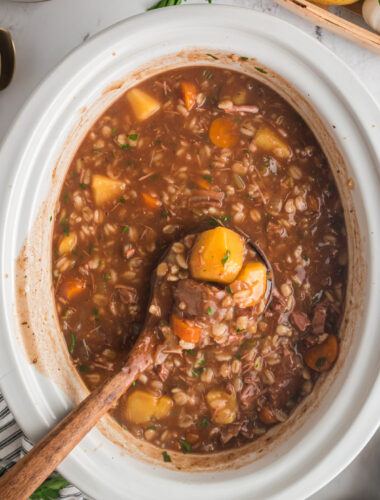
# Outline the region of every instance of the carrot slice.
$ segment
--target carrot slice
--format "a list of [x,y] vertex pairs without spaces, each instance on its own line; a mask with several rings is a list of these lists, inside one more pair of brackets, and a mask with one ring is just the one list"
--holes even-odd
[[171,326],[175,335],[186,342],[193,343],[197,343],[200,338],[201,328],[197,327],[190,323],[185,321],[174,315],[172,315],[171,320]]
[[150,208],[157,209],[161,207],[161,201],[158,199],[149,194],[144,192],[143,194],[142,192],[142,198],[145,204]]
[[198,187],[204,190],[210,190],[211,188],[211,184],[205,179],[201,177],[197,177],[195,181]]
[[73,279],[68,279],[61,284],[60,290],[66,299],[70,300],[76,297],[83,292],[86,288],[86,282],[81,280],[77,278],[71,278]]
[[194,83],[186,81],[180,83],[180,85],[186,109],[189,111],[192,109],[196,102],[197,88]]
[[262,422],[267,425],[272,425],[278,423],[278,421],[273,412],[269,407],[265,406],[264,406],[260,412],[259,417]]
[[236,123],[232,119],[225,117],[219,117],[214,120],[211,124],[209,131],[209,137],[213,144],[219,147],[224,148],[228,148],[232,147],[236,145],[238,141],[238,131]]
[[330,369],[335,361],[337,357],[339,348],[338,341],[335,335],[330,334],[325,341],[318,345],[313,346],[306,352],[304,356],[304,360],[308,367],[318,372],[326,371]]

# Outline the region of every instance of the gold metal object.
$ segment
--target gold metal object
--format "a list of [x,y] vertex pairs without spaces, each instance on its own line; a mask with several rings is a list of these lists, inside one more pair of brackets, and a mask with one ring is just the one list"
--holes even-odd
[[15,51],[15,47],[12,38],[10,34],[6,29],[0,28],[0,91],[4,89],[9,85],[12,80],[14,73],[16,56]]

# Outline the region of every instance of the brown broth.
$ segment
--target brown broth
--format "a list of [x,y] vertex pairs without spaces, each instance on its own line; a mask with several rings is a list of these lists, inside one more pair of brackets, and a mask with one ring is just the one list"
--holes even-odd
[[[135,435],[166,449],[206,452],[239,446],[263,434],[274,423],[284,421],[299,401],[311,392],[319,372],[332,367],[345,296],[347,265],[347,247],[343,210],[335,183],[326,158],[314,136],[301,117],[275,92],[257,80],[233,71],[202,66],[182,68],[157,75],[136,86],[159,103],[159,109],[146,119],[139,121],[127,95],[122,96],[96,121],[80,146],[67,174],[57,206],[53,242],[53,271],[56,293],[56,303],[62,330],[75,363],[90,390],[118,370],[138,335],[145,318],[150,277],[164,248],[187,234],[220,222],[245,233],[263,249],[271,263],[277,288],[269,308],[256,322],[251,310],[234,311],[234,320],[246,315],[249,324],[233,342],[182,345],[182,352],[170,354],[164,362],[147,371],[125,395],[114,413],[116,419]],[[153,408],[163,396],[172,402],[169,413],[159,419],[152,413],[146,421],[137,423],[128,418],[128,398],[137,390],[145,392]],[[226,404],[223,394],[233,395],[235,417],[222,424],[207,398],[210,391],[222,391],[221,405]],[[179,281],[190,278],[188,269],[172,261],[169,274]],[[183,82],[190,83],[187,103],[183,98]],[[161,329],[170,328],[170,317],[162,319]],[[105,187],[104,179],[95,176],[102,176],[114,182]],[[220,118],[219,128],[211,123]]]

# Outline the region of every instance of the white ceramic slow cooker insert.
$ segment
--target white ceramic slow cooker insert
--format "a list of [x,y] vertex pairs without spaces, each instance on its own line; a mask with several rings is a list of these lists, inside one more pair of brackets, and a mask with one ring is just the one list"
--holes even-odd
[[[378,402],[380,395],[378,326],[380,322],[380,254],[379,111],[375,103],[349,69],[316,41],[284,22],[256,12],[234,7],[193,5],[160,10],[123,21],[91,39],[67,57],[49,76],[28,100],[0,150],[1,228],[1,274],[0,387],[23,430],[33,440],[39,440],[87,391],[73,369],[64,341],[57,328],[50,278],[50,242],[52,226],[50,219],[66,170],[79,141],[99,114],[131,85],[141,78],[172,67],[188,64],[210,64],[244,70],[241,64],[228,56],[233,53],[256,59],[282,78],[269,71],[268,75],[249,73],[275,88],[299,110],[320,141],[331,163],[344,202],[350,242],[350,274],[341,355],[336,366],[319,384],[315,393],[304,402],[285,426],[278,425],[268,434],[276,439],[261,452],[257,446],[230,456],[230,468],[212,467],[196,457],[192,458],[191,472],[166,469],[162,461],[142,461],[145,448],[140,451],[108,417],[81,442],[60,467],[60,472],[92,498],[103,500],[166,498],[199,499],[305,498],[329,481],[351,461],[375,432],[379,422]],[[26,291],[25,306],[28,310],[30,331],[21,326],[23,310],[16,308],[15,262],[27,236]],[[36,339],[32,350],[25,338],[33,331]],[[217,61],[206,57],[209,52],[221,55]],[[348,188],[348,178],[353,180],[354,190]]]

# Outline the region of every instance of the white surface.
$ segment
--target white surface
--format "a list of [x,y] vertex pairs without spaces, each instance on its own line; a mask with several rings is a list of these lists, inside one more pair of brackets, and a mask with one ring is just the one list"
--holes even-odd
[[[32,89],[49,70],[69,51],[87,37],[88,32],[91,35],[108,25],[129,15],[141,11],[150,2],[123,0],[119,1],[83,0],[54,0],[48,3],[27,5],[10,3],[6,1],[0,4],[0,24],[12,31],[18,51],[18,70],[12,86],[0,95],[0,138],[9,126],[9,122]],[[246,6],[252,5],[259,10],[271,10],[276,16],[292,21],[310,33],[322,38],[322,42],[329,46],[350,65],[359,68],[360,76],[373,91],[380,101],[380,58],[356,46],[329,33],[315,30],[313,26],[299,19],[268,1],[264,3],[245,0],[245,2],[235,2]],[[340,492],[331,492],[319,498],[343,498]],[[1,168],[7,167],[2,163]],[[367,496],[366,500],[373,497]]]

